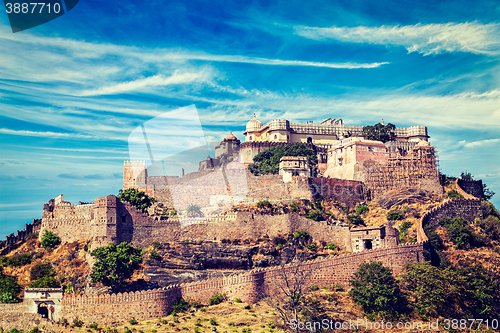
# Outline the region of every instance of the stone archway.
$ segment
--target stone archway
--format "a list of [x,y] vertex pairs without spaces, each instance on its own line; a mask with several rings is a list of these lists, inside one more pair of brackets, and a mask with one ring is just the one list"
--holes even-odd
[[365,244],[365,249],[368,250],[373,248],[373,245],[371,240],[365,240],[364,243],[365,243],[364,246]]
[[49,318],[49,306],[45,303],[39,303],[38,306],[37,313],[42,315],[43,318]]

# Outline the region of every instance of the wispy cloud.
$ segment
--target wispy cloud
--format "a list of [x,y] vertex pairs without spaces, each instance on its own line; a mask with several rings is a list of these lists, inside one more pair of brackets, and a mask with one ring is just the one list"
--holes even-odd
[[448,52],[465,52],[478,54],[495,55],[500,55],[500,23],[481,24],[476,22],[466,23],[425,24],[371,27],[362,26],[354,27],[331,27],[327,28],[300,26],[295,28],[296,34],[310,39],[323,40],[334,39],[342,42],[375,44],[384,45],[396,45],[405,47],[410,52],[417,52],[425,55],[438,54]]
[[496,138],[498,139],[490,139],[465,143],[464,147],[468,148],[472,148],[482,146],[489,145],[497,143],[500,143],[500,139]]
[[91,136],[82,134],[74,133],[62,133],[46,131],[44,132],[40,132],[24,130],[15,130],[4,128],[0,128],[0,134],[15,135],[21,136],[42,137],[60,138],[77,139],[95,139],[96,137]]
[[183,73],[175,72],[170,77],[165,77],[162,75],[157,75],[150,77],[117,84],[93,90],[87,90],[80,93],[83,96],[110,95],[133,91],[135,92],[143,90],[143,88],[149,88],[161,86],[175,85],[191,83],[191,82],[198,81],[206,76],[202,73]]

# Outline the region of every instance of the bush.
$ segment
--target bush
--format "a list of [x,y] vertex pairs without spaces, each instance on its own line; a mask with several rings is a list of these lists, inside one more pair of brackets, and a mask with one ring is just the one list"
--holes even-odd
[[38,328],[39,327],[35,327],[28,332],[29,333],[36,333],[40,332]]
[[310,291],[315,291],[319,290],[318,284],[317,286],[316,284],[309,287]]
[[236,298],[235,301],[235,303],[242,303],[242,300],[240,298]]
[[318,210],[313,210],[306,214],[306,217],[315,221],[319,221],[323,220],[323,216],[321,212]]
[[27,253],[25,254],[15,255],[11,257],[3,257],[5,256],[0,257],[0,267],[4,267],[9,266],[14,267],[23,266],[32,263],[34,259],[33,258],[31,253]]
[[56,288],[60,287],[60,283],[52,276],[44,276],[30,283],[29,286],[31,288]]
[[155,249],[159,249],[161,247],[161,243],[158,241],[154,241],[153,240],[152,245]]
[[392,221],[395,220],[402,220],[404,218],[402,213],[399,211],[389,211],[386,215],[387,219]]
[[264,200],[260,201],[256,204],[257,208],[271,208],[272,206],[272,204],[267,200]]
[[409,229],[410,229],[413,224],[411,221],[405,221],[400,225],[399,230],[400,232],[404,233]]
[[453,219],[449,218],[440,219],[439,224],[441,225],[446,229],[449,236],[456,248],[461,249],[467,249],[473,246],[481,246],[485,245],[484,240],[472,231],[468,225],[468,221],[462,218],[458,217]]
[[325,248],[328,249],[333,250],[337,249],[336,245],[333,243],[329,243],[325,245]]
[[135,325],[139,323],[138,322],[133,316],[129,321],[129,322],[131,325]]
[[308,244],[307,247],[307,249],[313,252],[316,252],[317,248],[317,245],[313,243],[312,244]]
[[74,326],[77,327],[82,327],[84,323],[83,322],[83,321],[78,319],[77,317],[74,321]]
[[182,298],[178,298],[174,303],[172,306],[172,310],[176,313],[182,312],[182,313],[187,311],[188,310],[190,306],[189,302],[188,302]]
[[298,212],[299,210],[299,205],[297,203],[293,203],[290,207],[291,211],[294,212]]
[[310,236],[309,235],[307,231],[295,231],[297,232],[293,232],[295,233],[293,234],[295,238],[301,238],[306,239]]
[[356,213],[361,214],[362,214],[369,211],[369,208],[365,205],[360,205],[362,206],[357,206],[356,209]]
[[95,322],[93,322],[93,323],[89,325],[89,328],[97,330],[98,328],[98,324]]
[[459,199],[464,197],[461,194],[455,190],[450,190],[452,191],[447,192],[447,196],[450,198],[455,199]]
[[155,260],[160,260],[162,259],[160,255],[159,255],[157,251],[153,250],[150,253],[150,257]]
[[50,231],[46,230],[42,238],[41,245],[43,247],[47,250],[49,251],[53,248],[61,243],[60,238],[54,233]]
[[351,214],[347,216],[347,217],[351,223],[358,226],[361,225],[365,225],[365,223],[363,219],[357,214]]
[[221,293],[218,293],[213,296],[213,297],[209,299],[209,304],[212,305],[216,305],[221,303],[226,299],[226,295]]
[[216,320],[215,319],[211,319],[210,321],[210,325],[217,326],[218,324]]

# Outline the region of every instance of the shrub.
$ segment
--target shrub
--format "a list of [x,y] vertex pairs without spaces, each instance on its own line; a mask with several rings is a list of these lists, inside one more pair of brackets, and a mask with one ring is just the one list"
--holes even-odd
[[336,245],[333,243],[329,243],[325,245],[325,248],[328,249],[333,250],[337,249]]
[[242,303],[242,300],[240,298],[236,298],[235,301],[235,303]]
[[458,199],[463,198],[463,197],[460,193],[455,190],[450,190],[452,191],[447,192],[447,194],[449,198],[453,198]]
[[272,204],[267,200],[264,200],[260,201],[256,204],[257,208],[271,208],[272,206]]
[[30,283],[29,286],[31,288],[56,288],[60,287],[60,283],[52,276],[44,276]]
[[211,319],[210,321],[210,325],[217,326],[218,324],[216,320],[215,319]]
[[361,205],[356,207],[356,213],[361,214],[362,214],[369,211],[369,208],[365,205]]
[[313,210],[306,214],[306,217],[315,221],[319,221],[323,220],[323,218],[322,213],[318,210]]
[[160,242],[155,240],[155,241],[152,242],[152,246],[156,249],[159,249],[161,247],[161,243]]
[[226,295],[221,293],[218,293],[213,296],[213,297],[209,299],[209,304],[212,305],[216,305],[221,303],[226,299]]
[[293,234],[295,238],[302,238],[306,239],[310,236],[309,235],[307,231],[295,231],[297,232],[293,232],[295,233]]
[[308,244],[307,247],[307,249],[313,252],[315,252],[317,249],[317,245],[313,243],[312,244]]
[[0,257],[0,267],[10,266],[12,267],[23,266],[32,263],[34,259],[31,253],[24,253],[26,254],[15,255],[11,257]]
[[138,322],[133,316],[129,321],[129,322],[131,325],[135,325],[139,323]]
[[133,332],[129,329],[127,329],[123,332],[126,333],[131,333]]
[[90,324],[89,327],[89,328],[97,330],[98,328],[98,324],[95,322],[94,322]]
[[347,216],[347,217],[352,224],[357,225],[365,225],[365,223],[363,219],[357,214],[351,214]]
[[405,233],[408,229],[410,229],[413,224],[411,221],[405,221],[400,225],[399,230],[401,233]]
[[59,237],[54,233],[50,231],[46,230],[42,238],[41,245],[43,247],[47,250],[49,251],[54,247],[60,244],[61,242]]
[[84,323],[83,322],[83,321],[78,319],[77,317],[74,321],[74,326],[77,327],[82,327]]
[[28,332],[29,333],[38,333],[39,332],[39,328],[37,327],[35,327]]
[[392,221],[393,220],[402,220],[404,218],[402,213],[399,211],[389,211],[386,215],[387,219]]
[[442,225],[447,231],[447,232],[455,246],[460,249],[467,249],[471,246],[480,246],[484,245],[484,240],[472,231],[468,225],[468,221],[462,218],[458,217],[453,219],[449,218],[440,219],[439,224]]
[[172,310],[176,313],[182,312],[182,313],[187,311],[188,310],[190,306],[189,302],[185,301],[183,298],[178,298],[174,303],[172,306]]
[[160,260],[162,259],[160,255],[159,255],[157,251],[153,250],[150,253],[151,260],[152,259],[156,260]]
[[293,203],[290,207],[292,212],[298,212],[299,210],[299,205],[297,203]]
[[317,286],[316,284],[309,287],[310,291],[315,291],[319,290],[318,284]]

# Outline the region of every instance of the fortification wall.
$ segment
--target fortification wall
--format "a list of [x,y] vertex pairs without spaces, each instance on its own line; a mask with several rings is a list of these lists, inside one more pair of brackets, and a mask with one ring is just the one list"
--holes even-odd
[[[231,299],[240,298],[246,302],[256,302],[266,294],[278,292],[281,284],[283,271],[281,267],[270,267],[263,269],[259,269],[233,276],[200,281],[155,290],[130,293],[106,295],[83,295],[79,296],[67,295],[62,300],[63,312],[62,317],[72,321],[76,316],[88,323],[95,321],[104,324],[122,321],[128,321],[132,316],[139,320],[170,315],[172,305],[178,297],[196,299],[206,303],[215,293],[224,293]],[[374,260],[380,261],[398,274],[404,265],[409,262],[422,261],[423,242],[414,244],[402,245],[393,248],[370,250],[354,254],[348,254],[309,261],[299,264],[287,264],[284,269],[289,274],[297,270],[305,272],[310,275],[306,287],[315,284],[321,286],[340,283],[347,288],[350,279],[361,263]]]
[[347,180],[332,178],[308,178],[308,185],[309,191],[314,199],[320,199],[336,201],[352,208],[365,200],[365,189],[363,183],[359,181]]
[[51,211],[47,209],[48,205],[44,205],[44,209],[39,238],[42,237],[46,230],[54,232],[63,240],[68,242],[81,240],[82,239],[89,239],[91,236],[91,222],[94,216],[93,208],[93,204],[76,205],[64,201],[54,205]]
[[39,325],[42,321],[41,315],[33,313],[28,313],[28,307],[25,303],[9,304],[4,304],[0,303],[0,327],[7,332],[15,328],[18,329],[23,329],[26,331],[34,327]]
[[483,215],[481,207],[481,201],[478,199],[450,199],[439,206],[432,209],[423,216],[421,220],[423,226],[428,225],[426,224],[438,225],[438,222],[443,218],[448,217],[450,218],[461,217],[469,221],[474,221],[475,218],[483,219]]
[[480,199],[484,197],[484,193],[482,180],[466,180],[457,178],[456,180],[457,190],[464,198],[478,198]]
[[16,234],[8,235],[5,241],[0,241],[0,249],[3,249],[2,252],[9,251],[14,248],[14,245],[19,242],[23,242],[31,235],[40,231],[42,219],[33,219],[32,223],[26,224],[23,230],[18,230]]

